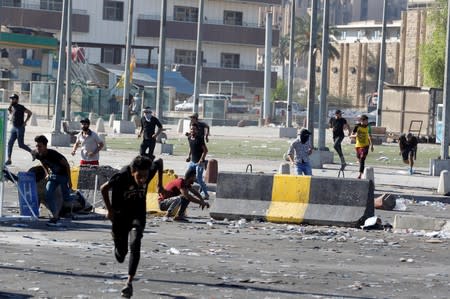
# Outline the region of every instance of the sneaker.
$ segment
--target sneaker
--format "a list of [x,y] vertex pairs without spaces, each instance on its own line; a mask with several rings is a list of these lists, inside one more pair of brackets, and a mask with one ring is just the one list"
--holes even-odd
[[345,162],[341,164],[341,166],[340,170],[344,170],[347,165],[347,162],[346,164]]
[[410,168],[409,170],[409,174],[412,175],[414,174],[414,172],[413,168]]
[[47,222],[47,226],[52,227],[61,227],[62,225],[62,224],[58,218],[52,218]]
[[120,255],[117,249],[118,248],[114,248],[114,254],[116,259],[119,263],[123,263],[125,259],[125,257]]
[[5,163],[5,165],[11,165],[12,163],[12,162],[9,158]]
[[172,222],[172,218],[167,216],[163,216],[161,220],[164,222]]
[[125,287],[121,290],[121,296],[125,298],[131,298],[133,294],[133,288],[131,283],[127,283]]
[[202,198],[205,200],[209,200],[210,196],[209,198],[209,195],[206,195]]

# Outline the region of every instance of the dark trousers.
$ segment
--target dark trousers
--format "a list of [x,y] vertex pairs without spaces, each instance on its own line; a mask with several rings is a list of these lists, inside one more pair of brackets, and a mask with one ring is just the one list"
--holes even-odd
[[132,276],[136,274],[137,269],[140,258],[141,239],[142,239],[145,226],[145,219],[135,218],[129,218],[121,217],[116,214],[112,226],[112,234],[115,247],[116,251],[116,256],[117,260],[121,263],[124,261],[125,257],[128,252],[128,240],[129,242],[130,254],[128,270],[128,274]]
[[[149,139],[144,139],[141,144],[140,147],[140,155],[143,156],[153,157],[154,149],[156,144],[156,140],[153,138]],[[146,153],[146,152],[148,148],[148,153]]]
[[182,196],[174,196],[160,201],[159,205],[161,210],[163,211],[167,211],[169,217],[177,216],[175,214],[177,209],[179,209],[177,215],[180,216],[184,216],[187,208],[189,204],[189,201]]
[[340,156],[338,157],[343,157],[343,154],[341,144],[344,138],[344,136],[336,136],[338,137],[333,137],[334,143],[334,148],[338,154]]
[[12,155],[12,153],[13,145],[17,139],[19,147],[31,153],[32,149],[25,144],[24,143],[25,126],[19,127],[15,127],[13,126],[10,131],[10,136],[8,142],[8,159],[10,159]]

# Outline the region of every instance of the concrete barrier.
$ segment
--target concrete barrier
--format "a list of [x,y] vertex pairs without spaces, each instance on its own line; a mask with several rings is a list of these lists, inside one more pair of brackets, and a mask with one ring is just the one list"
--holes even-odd
[[218,219],[256,219],[281,223],[305,223],[319,225],[357,226],[367,218],[374,215],[374,190],[373,183],[367,180],[348,179],[308,176],[260,174],[227,172],[220,172],[218,176],[216,199],[210,213],[211,217]]
[[437,191],[438,194],[445,195],[449,195],[450,193],[450,173],[447,171],[449,170],[443,170],[441,171],[441,175],[439,178],[439,183]]

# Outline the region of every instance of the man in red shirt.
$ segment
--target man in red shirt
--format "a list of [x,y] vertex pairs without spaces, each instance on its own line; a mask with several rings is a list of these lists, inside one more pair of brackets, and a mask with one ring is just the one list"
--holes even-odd
[[198,203],[203,210],[205,207],[209,208],[209,204],[203,200],[199,192],[192,187],[196,177],[196,173],[195,169],[189,169],[186,173],[184,178],[178,178],[168,183],[159,195],[159,206],[162,211],[167,211],[167,217],[172,217],[176,221],[188,221],[185,216],[185,212],[187,207],[190,202]]

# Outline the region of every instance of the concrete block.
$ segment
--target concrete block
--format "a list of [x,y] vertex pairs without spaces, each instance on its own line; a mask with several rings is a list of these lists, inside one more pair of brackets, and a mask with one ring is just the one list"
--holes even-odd
[[66,147],[70,147],[71,145],[71,136],[67,134],[57,133],[48,133],[50,134],[45,134],[49,142],[49,146],[55,146]]
[[440,231],[449,226],[450,221],[447,219],[427,217],[419,215],[403,215],[395,214],[393,228],[395,230],[410,229],[419,230],[436,231]]
[[35,114],[32,114],[29,121],[29,125],[32,126],[38,126],[37,120]]
[[178,133],[182,134],[183,132],[183,125],[184,121],[183,119],[179,119],[178,122],[177,129],[177,133]]
[[108,124],[110,128],[112,128],[114,124],[115,119],[115,115],[113,112],[111,115],[110,113],[109,122]]
[[333,164],[333,152],[329,151],[322,151],[316,150],[318,151],[313,151],[311,155],[309,157],[312,168],[319,169],[323,168],[323,164]]
[[165,143],[166,144],[160,143],[156,143],[154,151],[154,154],[166,154],[173,155],[173,144],[169,144]]
[[105,129],[104,122],[102,118],[99,118],[96,123],[96,132],[99,133],[105,133]]
[[375,186],[374,169],[371,167],[367,167],[364,169],[363,178],[373,182]]
[[130,121],[118,120],[119,121],[114,121],[114,123],[113,128],[116,133],[133,134],[135,134],[135,130],[136,128],[134,123]]
[[440,176],[441,172],[441,171],[450,169],[450,159],[443,159],[445,160],[439,159],[430,159],[430,169],[429,174],[432,176]]
[[281,174],[290,174],[290,164],[288,163],[281,163],[279,169],[278,173]]
[[437,191],[438,194],[445,195],[449,195],[450,193],[450,173],[447,171],[449,170],[443,170],[441,171],[441,175],[439,178],[439,183]]
[[289,127],[281,127],[283,128],[279,128],[279,138],[296,138],[297,136],[297,128]]
[[345,179],[308,176],[262,174],[227,172],[220,172],[218,176],[216,198],[210,213],[211,217],[218,219],[237,219],[241,218],[266,220],[271,222],[288,223],[306,223],[316,225],[332,225],[351,226],[355,227],[367,218],[374,215],[374,190],[373,183],[367,180]]

